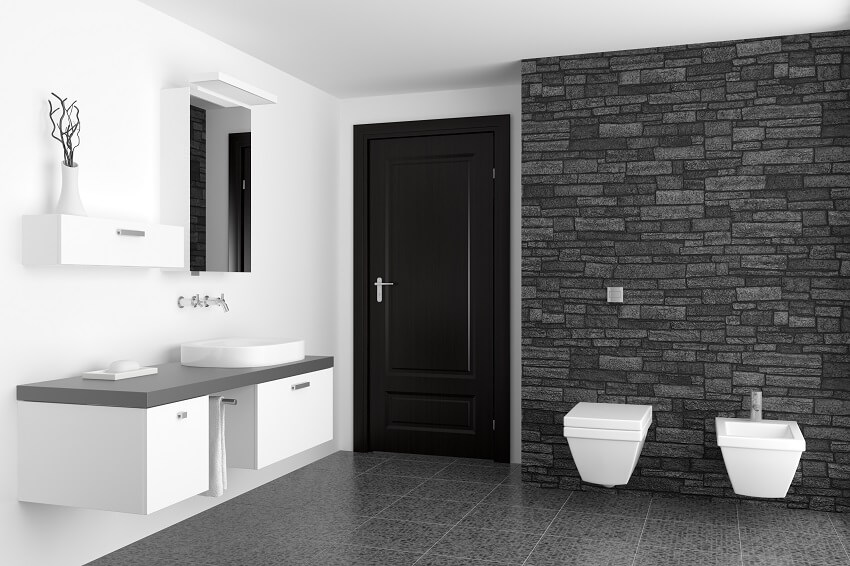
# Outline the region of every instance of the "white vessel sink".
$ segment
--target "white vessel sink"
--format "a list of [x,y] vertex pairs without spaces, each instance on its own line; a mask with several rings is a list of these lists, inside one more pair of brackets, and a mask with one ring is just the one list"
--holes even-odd
[[181,363],[186,366],[203,367],[230,368],[258,367],[276,365],[302,360],[305,356],[304,340],[286,342],[279,339],[247,338],[226,338],[198,341],[181,344]]
[[775,498],[785,497],[795,474],[801,455],[806,450],[806,443],[797,423],[793,421],[764,420],[760,421],[716,417],[717,440],[735,493],[752,497]]

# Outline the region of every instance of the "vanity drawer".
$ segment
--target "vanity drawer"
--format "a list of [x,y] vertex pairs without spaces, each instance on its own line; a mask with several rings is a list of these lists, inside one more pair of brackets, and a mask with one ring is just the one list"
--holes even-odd
[[256,467],[261,468],[333,439],[333,372],[331,368],[256,385]]
[[81,265],[159,267],[183,267],[183,227],[176,226],[65,215],[35,215],[23,217],[23,262],[29,265]]
[[143,514],[151,513],[207,490],[209,478],[209,402],[206,396],[146,409],[18,401],[19,500],[24,501]]

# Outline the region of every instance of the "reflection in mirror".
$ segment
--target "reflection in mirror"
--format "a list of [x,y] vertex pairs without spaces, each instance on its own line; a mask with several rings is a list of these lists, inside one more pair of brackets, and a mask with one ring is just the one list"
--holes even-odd
[[227,271],[250,272],[250,229],[251,225],[250,190],[250,145],[251,113],[249,109],[237,106],[226,108],[192,96],[190,100],[191,141],[190,148],[190,271]]

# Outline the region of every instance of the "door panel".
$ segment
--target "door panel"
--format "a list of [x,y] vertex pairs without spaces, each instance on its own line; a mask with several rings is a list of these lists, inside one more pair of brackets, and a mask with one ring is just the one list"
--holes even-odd
[[458,431],[475,432],[475,396],[461,396],[451,397],[445,395],[387,393],[387,427],[393,429]]
[[467,232],[470,194],[468,156],[452,160],[437,159],[408,163],[392,163],[389,177],[391,190],[387,193],[388,223],[385,242],[390,260],[387,265],[387,281],[404,281],[387,291],[394,299],[386,303],[388,367],[393,370],[433,370],[470,372],[469,292]]
[[369,147],[369,271],[373,283],[379,277],[393,285],[383,287],[383,300],[378,302],[374,286],[370,303],[370,437],[372,449],[492,458],[494,306],[493,272],[493,133],[475,133],[372,140]]

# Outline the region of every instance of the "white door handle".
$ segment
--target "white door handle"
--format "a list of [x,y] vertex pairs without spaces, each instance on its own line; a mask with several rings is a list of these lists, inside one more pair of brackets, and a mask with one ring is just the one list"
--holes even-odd
[[391,282],[383,282],[382,278],[379,276],[374,284],[376,287],[376,299],[378,303],[381,303],[383,298],[383,286],[391,286],[395,284]]

